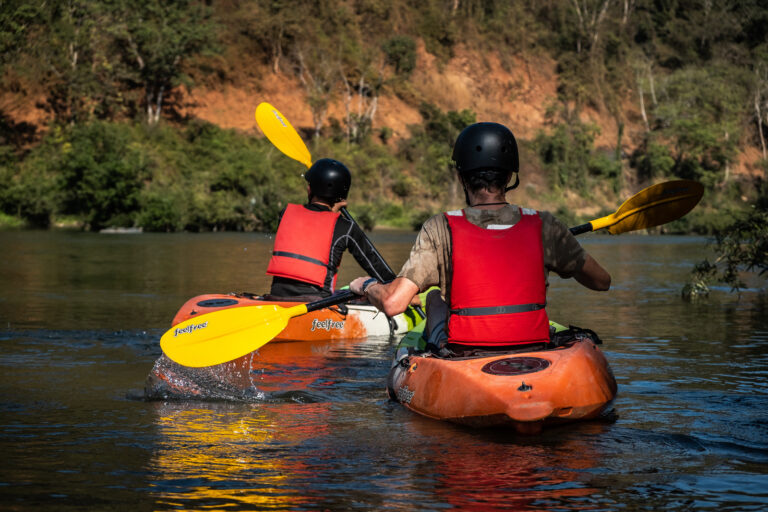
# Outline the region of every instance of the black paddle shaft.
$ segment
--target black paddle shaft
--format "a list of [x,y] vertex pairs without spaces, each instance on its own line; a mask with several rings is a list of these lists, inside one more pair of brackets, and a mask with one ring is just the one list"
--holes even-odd
[[358,296],[350,290],[345,290],[323,299],[307,304],[307,312],[315,311],[324,308],[350,301],[360,296]]
[[[395,278],[396,275],[392,269],[370,240],[362,229],[361,230],[366,242],[380,262],[381,262],[387,271],[391,275],[385,276],[385,280],[389,281]],[[361,228],[345,207],[341,207],[341,212],[343,216],[359,228]]]
[[584,233],[594,230],[590,222],[584,224],[576,226],[570,228],[570,232],[574,235],[578,235]]
[[[388,281],[393,279],[397,276],[392,269],[370,240],[362,229],[363,236],[375,255],[384,266],[390,275],[386,280]],[[360,227],[346,209],[344,206],[341,210],[342,215],[354,224]],[[422,318],[427,318],[421,306],[415,306],[415,309]]]

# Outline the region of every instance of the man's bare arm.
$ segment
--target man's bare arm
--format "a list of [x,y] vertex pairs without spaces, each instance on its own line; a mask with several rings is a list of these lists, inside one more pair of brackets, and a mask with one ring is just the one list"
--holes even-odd
[[[419,290],[417,285],[408,279],[403,277],[399,277],[387,284],[377,283],[369,284],[365,291],[366,298],[376,307],[388,316],[394,316],[404,311],[410,305],[413,298],[418,294]],[[350,284],[350,290],[357,294],[363,295],[362,287],[368,277],[361,277],[354,280]]]
[[576,272],[573,276],[576,281],[588,288],[598,291],[606,291],[610,288],[611,282],[611,276],[591,255],[587,254],[585,262],[580,271]]

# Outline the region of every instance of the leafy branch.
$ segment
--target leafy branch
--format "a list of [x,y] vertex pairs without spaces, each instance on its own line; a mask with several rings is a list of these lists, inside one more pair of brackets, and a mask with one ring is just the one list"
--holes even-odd
[[741,279],[742,272],[756,272],[761,276],[768,274],[768,196],[764,190],[759,200],[751,209],[728,226],[716,233],[715,250],[718,256],[713,263],[706,259],[694,265],[690,281],[683,289],[683,299],[690,300],[708,296],[710,284],[718,282],[729,285],[732,291],[738,292],[747,285]]

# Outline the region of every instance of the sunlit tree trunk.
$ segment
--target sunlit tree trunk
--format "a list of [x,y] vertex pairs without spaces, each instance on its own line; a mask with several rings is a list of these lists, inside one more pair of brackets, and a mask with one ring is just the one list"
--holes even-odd
[[333,91],[337,83],[333,77],[335,75],[333,72],[338,66],[334,64],[330,64],[324,61],[313,67],[313,71],[306,63],[302,51],[297,51],[297,55],[299,64],[299,78],[308,94],[308,102],[312,111],[314,135],[315,139],[319,136],[327,118],[328,109]]
[[273,72],[277,74],[280,70],[280,62],[282,55],[282,42],[284,31],[284,27],[281,23],[278,34],[273,45]]
[[658,106],[658,103],[655,91],[655,83],[653,74],[652,69],[652,65],[649,63],[647,68],[648,70],[649,85],[650,89],[651,97],[653,104],[654,108]]
[[636,4],[636,0],[624,0],[623,3],[622,21],[622,25],[626,25],[632,12],[634,11]]
[[[353,141],[359,141],[367,132],[372,126],[373,122],[378,106],[378,91],[365,81],[365,77],[362,73],[355,88],[352,86],[346,76],[342,72],[342,80],[344,84],[346,92],[345,101],[347,136],[348,142]],[[357,108],[353,110],[352,105],[356,95]]]
[[636,77],[638,89],[639,101],[641,113],[642,118],[645,126],[646,132],[650,132],[650,128],[646,110],[644,100],[644,93],[642,81],[638,73]]
[[767,111],[764,115],[762,106],[765,106],[768,111],[768,93],[764,95],[764,92],[768,92],[768,80],[764,80],[760,75],[760,71],[756,69],[756,82],[754,98],[754,104],[757,128],[761,145],[763,159],[768,158],[768,155],[764,133],[764,124],[768,126],[768,113]]
[[582,37],[586,38],[589,45],[590,50],[596,47],[599,38],[601,25],[611,4],[612,0],[571,0],[577,16],[579,27],[579,36],[577,40],[577,53],[580,53],[582,49]]

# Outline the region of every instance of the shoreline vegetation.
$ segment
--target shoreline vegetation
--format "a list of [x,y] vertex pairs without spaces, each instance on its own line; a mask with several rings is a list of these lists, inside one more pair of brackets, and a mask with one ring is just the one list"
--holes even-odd
[[[99,231],[106,229],[140,229],[146,232],[275,231],[280,210],[289,202],[303,203],[306,187],[302,177],[303,167],[279,153],[266,139],[194,120],[182,125],[96,121],[52,129],[39,143],[19,155],[6,153],[0,172],[0,229],[36,229],[61,228]],[[349,210],[367,231],[377,227],[416,230],[430,216],[446,209],[464,206],[456,178],[449,161],[451,136],[437,142],[419,125],[410,139],[403,139],[394,151],[370,138],[348,146],[344,140],[312,139],[312,154],[330,154],[353,168],[353,185]],[[571,226],[613,211],[622,202],[620,180],[627,172],[588,143],[578,150],[568,147],[572,158],[584,159],[586,165],[574,176],[560,177],[561,183],[553,183],[553,170],[544,158],[556,141],[542,133],[536,141],[520,140],[522,185],[507,196],[510,202],[526,205],[536,201]],[[746,212],[765,194],[762,180],[731,180],[725,183],[710,183],[701,204],[683,218],[649,232],[714,235],[722,230],[735,212]],[[463,125],[473,122],[474,115],[465,110],[462,121],[440,125],[440,130],[457,133]],[[593,201],[603,209],[577,214],[572,206]],[[526,179],[538,173],[547,177],[542,187],[526,186]],[[672,174],[656,176],[650,183],[683,177]],[[447,112],[445,120],[458,113]]]
[[[349,211],[366,230],[382,227],[416,230],[432,214],[464,205],[450,159],[451,145],[464,126],[496,115],[495,104],[514,107],[498,119],[517,134],[521,155],[521,186],[507,197],[511,202],[550,211],[571,226],[611,212],[633,193],[653,183],[680,178],[700,181],[707,188],[702,202],[684,218],[651,231],[655,233],[696,234],[721,237],[740,221],[754,228],[755,209],[766,202],[768,166],[768,10],[762,1],[678,0],[661,5],[653,1],[570,0],[499,2],[425,0],[412,4],[385,1],[207,2],[195,0],[102,2],[97,0],[62,2],[11,0],[0,3],[0,152],[0,229],[140,230],[144,232],[274,231],[283,206],[306,199],[302,168],[253,132],[232,130],[190,115],[188,91],[198,87],[222,92],[234,85],[251,92],[254,102],[240,109],[253,111],[268,75],[286,81],[285,101],[300,102],[311,114],[312,124],[301,129],[313,155],[337,158],[354,172]],[[396,132],[388,125],[379,100],[387,98],[409,108],[419,120]],[[488,97],[455,101],[443,70],[449,69]],[[541,115],[531,119],[516,114],[536,89]],[[7,98],[23,99],[37,121],[19,121]],[[745,239],[728,244],[758,245],[765,232],[758,229],[740,231]],[[536,69],[535,62],[551,62],[552,77]],[[462,69],[450,68],[459,56],[465,59]],[[701,266],[699,272],[711,276],[712,267]]]

